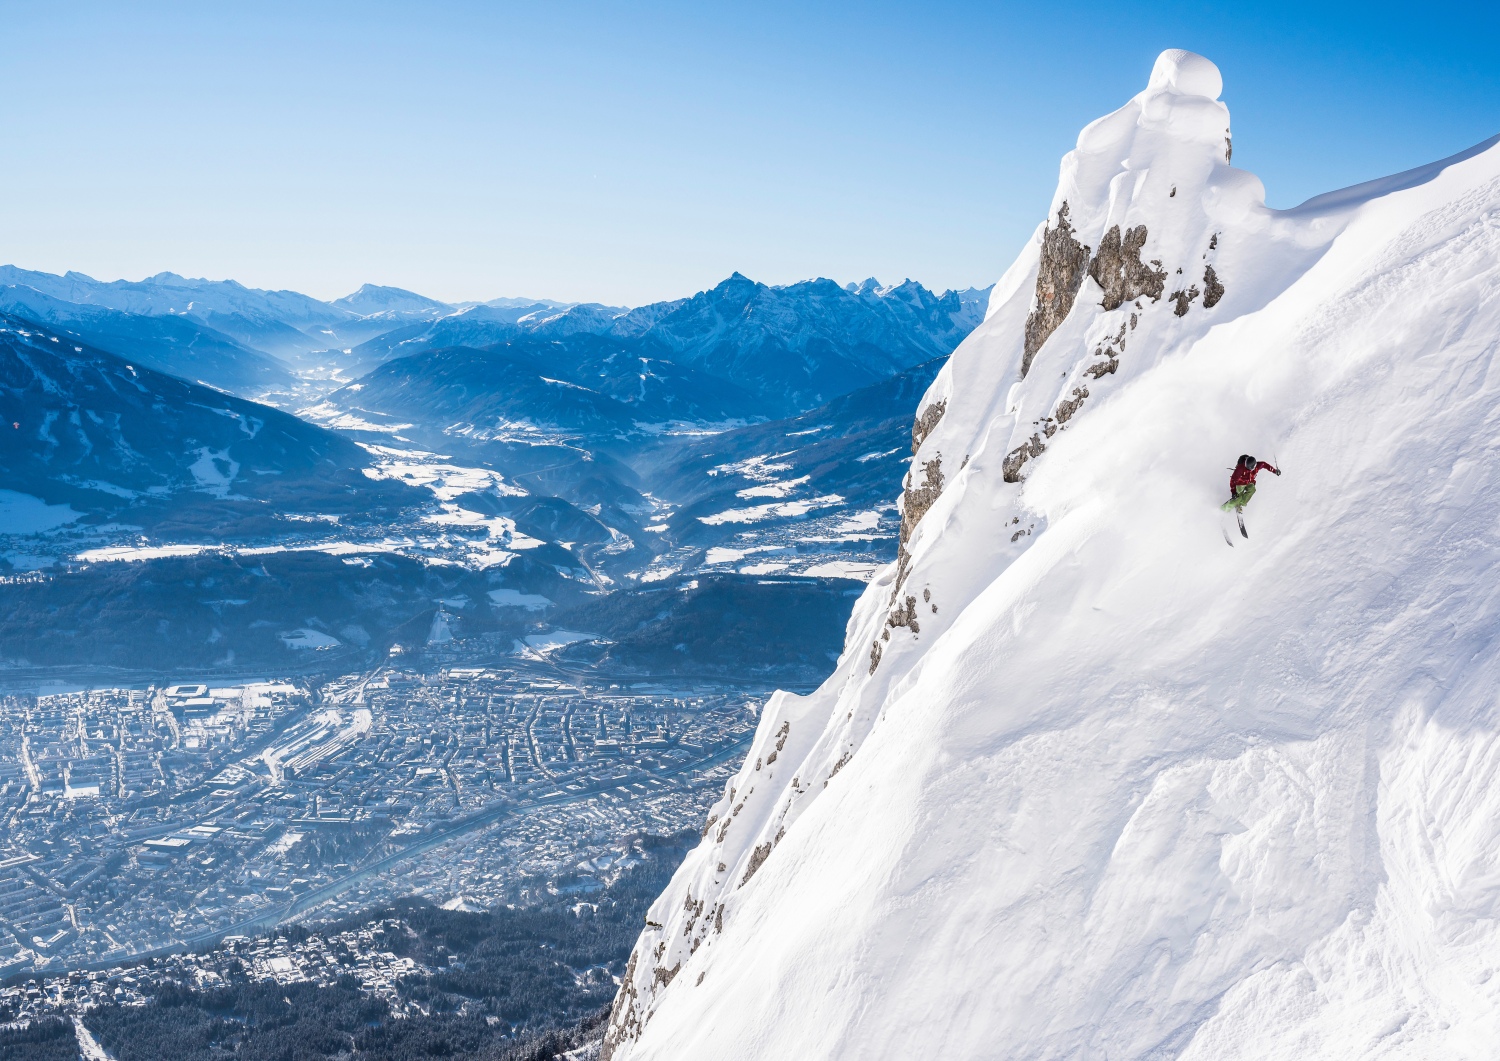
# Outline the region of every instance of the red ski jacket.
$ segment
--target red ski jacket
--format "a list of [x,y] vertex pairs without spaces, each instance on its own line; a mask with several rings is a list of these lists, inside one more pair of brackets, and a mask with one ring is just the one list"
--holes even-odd
[[1241,486],[1254,484],[1259,471],[1266,470],[1277,471],[1269,462],[1258,461],[1252,469],[1237,465],[1231,474],[1230,487],[1232,494]]

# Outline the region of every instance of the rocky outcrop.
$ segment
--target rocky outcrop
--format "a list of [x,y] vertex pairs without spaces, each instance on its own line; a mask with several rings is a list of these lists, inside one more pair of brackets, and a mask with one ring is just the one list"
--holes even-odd
[[944,399],[929,405],[918,414],[913,423],[911,445],[911,452],[914,457],[922,444],[941,420],[947,408],[947,400]]
[[1208,265],[1205,269],[1204,281],[1203,304],[1205,309],[1212,308],[1220,301],[1225,293],[1225,287],[1218,277],[1212,265]]
[[1054,419],[1058,425],[1065,424],[1078,410],[1089,395],[1087,387],[1075,387],[1072,392],[1072,396],[1060,403],[1054,414]]
[[1008,483],[1015,483],[1021,481],[1020,471],[1025,462],[1043,453],[1046,448],[1039,434],[1033,434],[1029,440],[1007,454],[1002,464],[1003,480]]
[[615,1052],[622,1044],[639,1036],[642,1026],[639,1015],[639,994],[635,985],[635,976],[640,947],[632,951],[621,985],[621,989],[614,1002],[610,1017],[610,1022],[600,1052],[600,1061],[610,1061]]
[[[902,515],[898,540],[897,568],[891,596],[891,609],[882,637],[888,641],[891,628],[908,626],[915,634],[919,628],[915,619],[915,600],[909,596],[902,606],[900,591],[905,581],[911,560],[909,544],[917,525],[941,494],[945,481],[942,469],[942,458],[939,454],[921,464],[922,477],[918,480],[910,470],[905,477],[901,506]],[[912,449],[914,455],[935,428],[946,410],[945,400],[926,406],[918,416],[913,426]],[[869,673],[873,674],[878,667],[883,653],[881,643],[878,639],[871,645]]]
[[910,470],[905,479],[902,500],[902,518],[898,542],[898,562],[895,588],[898,592],[904,580],[910,557],[908,550],[910,540],[918,523],[940,496],[945,481],[941,466],[942,459],[940,454],[930,460],[922,462],[922,479],[916,480]]
[[1026,322],[1021,375],[1025,377],[1037,352],[1070,312],[1088,270],[1090,259],[1090,248],[1074,239],[1075,231],[1068,219],[1068,205],[1065,201],[1058,209],[1056,226],[1048,226],[1044,234],[1036,284],[1035,305]]
[[1190,285],[1187,289],[1174,291],[1169,297],[1174,303],[1174,315],[1178,317],[1184,317],[1189,310],[1190,304],[1198,298],[1200,293],[1196,285]]
[[767,859],[773,848],[773,843],[767,842],[755,847],[748,862],[746,870],[740,883],[741,887],[750,880]]
[[1147,226],[1138,225],[1122,233],[1120,226],[1115,224],[1106,232],[1089,267],[1089,274],[1099,285],[1103,292],[1102,307],[1107,311],[1117,309],[1126,302],[1147,296],[1156,301],[1161,298],[1167,274],[1158,260],[1143,264],[1139,256],[1147,237]]
[[774,749],[765,757],[765,764],[768,766],[774,763],[784,748],[790,732],[790,722],[784,720],[776,735],[777,739]]

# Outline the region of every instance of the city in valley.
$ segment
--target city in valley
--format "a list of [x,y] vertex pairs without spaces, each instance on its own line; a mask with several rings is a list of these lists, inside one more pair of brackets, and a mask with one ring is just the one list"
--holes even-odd
[[47,1003],[36,982],[90,983],[82,974],[261,935],[289,921],[325,922],[412,895],[452,909],[483,909],[572,896],[584,902],[632,863],[631,837],[668,836],[700,824],[749,739],[765,692],[705,682],[666,685],[564,673],[544,661],[518,660],[499,666],[445,669],[425,675],[391,666],[325,680],[269,680],[224,687],[180,682],[5,697],[0,716],[0,806],[5,822],[0,860],[0,979],[32,983],[32,999]]

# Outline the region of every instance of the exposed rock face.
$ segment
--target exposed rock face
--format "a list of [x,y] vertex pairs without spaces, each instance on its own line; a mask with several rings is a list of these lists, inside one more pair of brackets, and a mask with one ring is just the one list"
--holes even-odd
[[611,1022],[602,1045],[600,1055],[601,1061],[609,1061],[621,1044],[638,1037],[642,1026],[640,1019],[639,994],[635,986],[638,951],[633,951],[628,963],[625,976],[621,982],[621,991],[611,1011]]
[[1204,308],[1212,308],[1219,302],[1225,293],[1225,287],[1218,278],[1212,264],[1205,267],[1203,302]]
[[1064,424],[1077,412],[1089,395],[1087,387],[1078,388],[1074,387],[1070,398],[1060,403],[1055,412],[1054,417],[1059,425]]
[[[883,637],[889,640],[890,628],[909,627],[915,635],[919,629],[915,616],[915,599],[909,596],[902,605],[900,593],[911,559],[909,543],[917,525],[941,494],[945,481],[941,465],[942,459],[939,453],[933,459],[922,462],[922,477],[918,481],[910,470],[905,479],[901,505],[902,515],[898,546],[897,569],[891,597],[891,607]],[[917,415],[912,432],[912,454],[916,455],[922,444],[940,422],[947,408],[947,400],[942,400],[928,405]],[[871,647],[869,673],[873,674],[879,665],[882,654],[881,641],[875,640]]]
[[1120,226],[1115,225],[1108,230],[1102,239],[1097,253],[1090,265],[1089,272],[1105,293],[1100,305],[1106,310],[1117,309],[1126,302],[1146,296],[1158,301],[1163,293],[1166,275],[1159,262],[1143,263],[1139,256],[1147,237],[1147,227],[1139,224],[1122,234]]
[[929,405],[921,411],[914,421],[912,431],[911,454],[915,456],[921,445],[936,427],[946,411],[947,401],[945,399]]
[[[908,544],[917,524],[940,495],[944,483],[940,454],[932,460],[923,463],[923,477],[920,483],[915,483],[910,470],[906,476],[902,501],[902,519],[899,534],[898,557],[898,571],[892,598],[894,602],[905,576],[905,571],[909,561]],[[947,408],[947,401],[943,400],[928,405],[919,414],[914,422],[912,434],[912,455],[916,455],[922,443],[938,425]]]
[[1071,311],[1074,301],[1087,273],[1090,259],[1090,248],[1074,239],[1075,231],[1068,219],[1068,206],[1065,201],[1058,209],[1056,226],[1048,226],[1044,235],[1037,278],[1035,306],[1026,321],[1021,376],[1025,378],[1036,353]]
[[916,615],[916,598],[908,594],[901,605],[893,610],[888,619],[888,626],[894,628],[900,626],[908,627],[914,635],[920,632],[920,628]]
[[904,579],[906,567],[909,561],[908,544],[917,524],[940,496],[944,483],[940,454],[930,460],[922,462],[922,478],[917,482],[909,471],[902,499],[902,521],[899,534],[897,575],[895,584],[898,591]]
[[750,880],[767,859],[773,848],[772,843],[766,842],[756,847],[753,851],[740,884],[741,887]]
[[1200,293],[1195,284],[1184,290],[1174,291],[1169,297],[1175,304],[1173,313],[1178,317],[1186,316],[1192,302],[1198,298]]
[[1010,452],[1004,460],[1002,465],[1003,481],[1010,483],[1020,482],[1020,470],[1027,460],[1040,455],[1046,449],[1039,434],[1033,434],[1029,440]]

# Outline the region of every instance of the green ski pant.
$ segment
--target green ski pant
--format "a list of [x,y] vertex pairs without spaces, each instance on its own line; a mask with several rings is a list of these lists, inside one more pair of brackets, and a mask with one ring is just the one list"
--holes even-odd
[[1242,485],[1236,489],[1233,497],[1221,506],[1222,511],[1243,511],[1253,496],[1256,490],[1255,484],[1251,483]]

